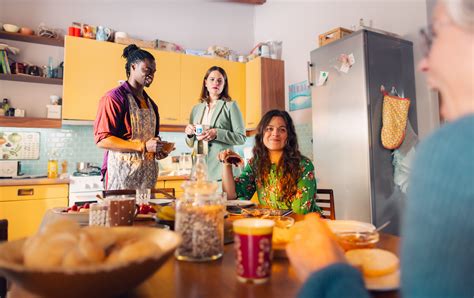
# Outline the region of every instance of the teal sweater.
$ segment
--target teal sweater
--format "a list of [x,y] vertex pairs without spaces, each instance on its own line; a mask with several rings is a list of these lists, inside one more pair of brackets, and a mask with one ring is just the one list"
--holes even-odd
[[[474,224],[474,115],[469,115],[444,126],[420,144],[413,168],[410,185],[402,239],[401,258],[401,280],[402,296],[407,297],[474,297]],[[300,290],[299,297],[367,297],[360,274],[347,264],[336,264],[312,274]]]

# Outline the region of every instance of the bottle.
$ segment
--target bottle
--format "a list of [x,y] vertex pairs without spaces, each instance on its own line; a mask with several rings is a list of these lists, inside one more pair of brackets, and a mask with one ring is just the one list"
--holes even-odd
[[57,178],[58,176],[58,161],[55,159],[49,159],[48,162],[48,167],[47,165],[48,171],[48,178]]
[[7,115],[8,110],[10,109],[10,104],[9,106],[8,99],[6,98],[3,99],[3,103],[2,107],[3,113],[1,114],[0,115],[1,116]]

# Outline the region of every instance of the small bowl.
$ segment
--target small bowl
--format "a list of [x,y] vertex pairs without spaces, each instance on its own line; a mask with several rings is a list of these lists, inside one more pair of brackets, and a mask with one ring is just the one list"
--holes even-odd
[[370,248],[374,248],[376,244],[379,240],[379,236],[378,232],[374,231],[368,232],[363,232],[354,231],[350,232],[344,232],[336,233],[336,239],[339,245],[346,251],[354,249]]
[[20,29],[21,28],[13,24],[3,24],[3,29],[8,32],[15,33],[17,33]]
[[27,35],[33,35],[34,33],[33,29],[26,27],[21,27],[19,31],[20,34]]

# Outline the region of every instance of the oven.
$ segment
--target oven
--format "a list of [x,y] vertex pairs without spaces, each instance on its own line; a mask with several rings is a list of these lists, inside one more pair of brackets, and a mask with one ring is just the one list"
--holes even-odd
[[103,185],[100,175],[94,175],[90,176],[70,176],[69,195],[69,206],[73,206],[74,204],[81,205],[88,203],[97,202],[97,195],[102,195]]

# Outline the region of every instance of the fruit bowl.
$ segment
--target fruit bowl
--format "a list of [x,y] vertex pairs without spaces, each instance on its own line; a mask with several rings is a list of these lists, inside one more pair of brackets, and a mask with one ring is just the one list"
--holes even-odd
[[50,297],[114,297],[135,287],[152,275],[157,269],[161,267],[172,254],[181,241],[181,237],[172,231],[147,227],[116,227],[107,229],[112,233],[116,233],[122,240],[137,238],[150,240],[161,248],[160,253],[131,259],[126,262],[116,263],[102,263],[80,267],[57,267],[50,269],[40,269],[28,267],[24,264],[23,247],[26,239],[22,239],[4,243],[0,245],[0,274],[4,276],[24,289],[39,296]]

